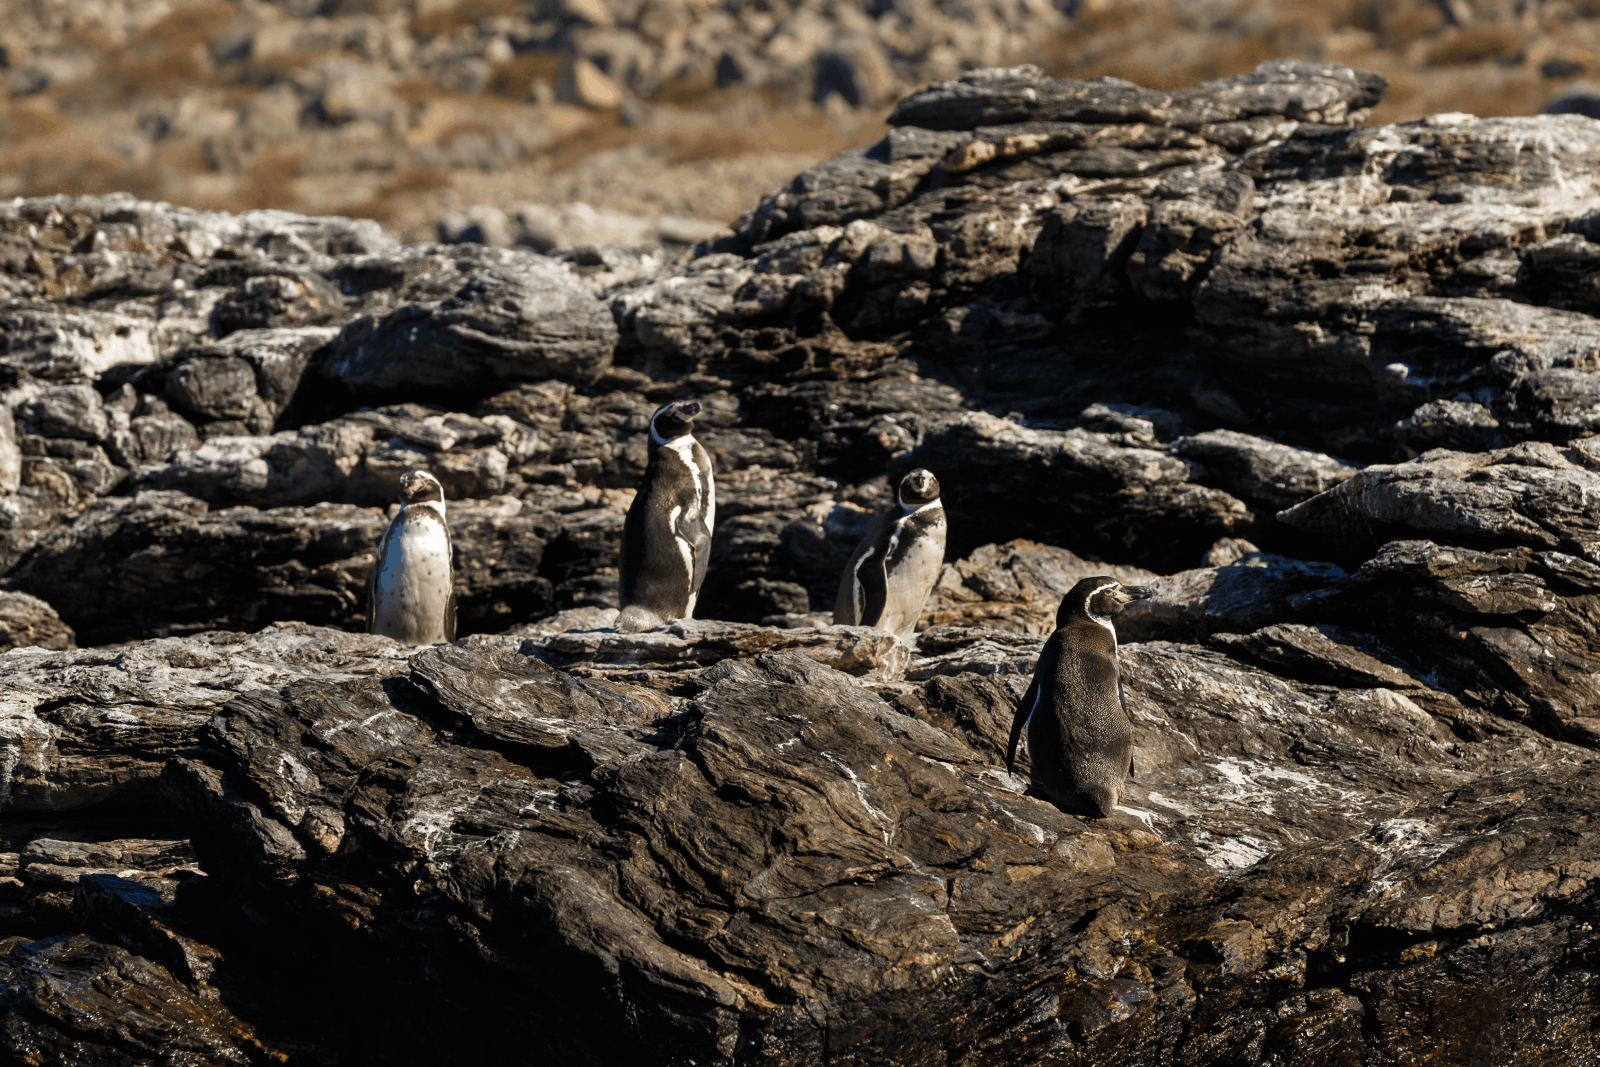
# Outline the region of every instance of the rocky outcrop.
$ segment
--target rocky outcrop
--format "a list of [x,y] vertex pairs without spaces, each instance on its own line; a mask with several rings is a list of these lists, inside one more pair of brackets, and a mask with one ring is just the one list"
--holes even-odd
[[132,807],[153,801],[156,782],[168,757],[193,751],[198,731],[239,689],[274,688],[300,677],[316,676],[333,680],[388,677],[402,670],[410,650],[386,638],[300,625],[271,627],[255,634],[213,632],[193,638],[170,638],[119,648],[55,651],[20,647],[0,656],[0,719],[7,772],[0,802],[8,812],[48,812],[87,807],[109,801]]
[[0,593],[0,652],[21,647],[39,647],[59,650],[74,648],[76,639],[72,629],[64,624],[50,604],[25,593],[5,591]]
[[1107,574],[1128,585],[1139,585],[1155,576],[1139,568],[1087,561],[1064,549],[1021,539],[999,545],[986,545],[942,569],[924,611],[923,624],[928,627],[984,627],[1034,634],[1047,634],[1054,631],[1056,613],[1063,597],[1079,580]]
[[1564,449],[1545,442],[1529,442],[1480,454],[1435,450],[1405,464],[1369,466],[1335,489],[1283,512],[1282,522],[1312,529],[1358,544],[1385,535],[1420,534],[1462,544],[1519,544],[1593,554],[1597,540],[1587,500],[1600,486],[1600,455],[1592,452],[1599,440]]
[[982,413],[970,413],[932,426],[919,447],[894,459],[889,468],[891,480],[918,466],[940,472],[944,504],[952,526],[952,544],[955,548],[1016,532],[1046,542],[1069,542],[1104,554],[1168,567],[1197,557],[1219,537],[1250,533],[1253,518],[1243,503],[1228,493],[1191,483],[1192,466],[1165,451],[1146,447],[1126,447],[1103,434],[1077,429],[1061,432],[1031,429]]
[[[875,691],[802,655],[727,660],[697,676],[692,697],[644,698],[613,682],[578,681],[525,658],[480,646],[414,657],[408,687],[308,682],[241,698],[212,720],[201,755],[169,764],[163,791],[191,821],[205,869],[301,921],[364,930],[364,941],[424,965],[477,1018],[527,1019],[496,1040],[534,1060],[565,1050],[740,1062],[750,1047],[807,1061],[852,1050],[880,1062],[920,1062],[1021,1040],[1053,1041],[1088,1062],[1131,1041],[1196,1049],[1264,1040],[1271,1049],[1308,1055],[1333,1021],[1357,1048],[1404,1048],[1401,1031],[1362,1032],[1365,1012],[1400,1012],[1432,982],[1506,943],[1519,983],[1551,981],[1560,953],[1587,943],[1566,912],[1593,890],[1582,833],[1565,833],[1589,775],[1583,752],[1504,721],[1502,733],[1467,742],[1426,708],[1460,706],[1401,673],[1344,675],[1344,687],[1288,680],[1190,645],[1128,645],[1123,661],[1138,734],[1133,818],[1096,826],[1025,794],[996,764],[1015,690],[970,673]],[[1341,997],[1311,1029],[1259,1030],[1263,1016],[1303,1010],[1308,999]],[[1477,861],[1484,819],[1526,828],[1491,861]],[[1331,630],[1305,657],[1329,663],[1363,656]],[[1456,1020],[1447,1027],[1467,1043],[1504,1039],[1501,1028]],[[931,1001],[949,1006],[906,1028],[882,1025]],[[1534,773],[1542,786],[1505,805],[1505,785]],[[1438,891],[1421,912],[1402,903],[1413,885]],[[504,1009],[518,1000],[551,1006],[537,1021]],[[291,782],[274,769],[287,759],[304,770]],[[804,968],[792,963],[796,936],[808,946]],[[386,1047],[378,1025],[357,1039]]]
[[[129,1034],[200,1004],[226,1003],[238,1025],[206,1015],[210,1058],[457,1062],[459,1031],[485,1035],[471,1056],[541,1061],[990,1063],[1022,1056],[1080,1063],[1398,1062],[1434,1052],[1523,1063],[1523,1049],[1592,1049],[1592,794],[1600,559],[1585,505],[1595,489],[1586,282],[1589,133],[1566,118],[1360,125],[1382,80],[1337,66],[1280,63],[1175,93],[982,69],[908,97],[881,143],[817,165],[759,204],[732,232],[671,264],[616,249],[560,256],[473,246],[398,245],[369,224],[264,213],[210,215],[117,197],[22,201],[5,208],[0,544],[12,649],[0,656],[0,929],[17,938],[5,961],[141,1001],[112,971],[181,986]],[[1002,767],[1012,717],[1064,591],[1098,573],[1155,589],[1116,620],[1136,747],[1129,809],[1103,821],[1047,804]],[[717,473],[718,521],[697,617],[645,635],[614,634],[617,545],[655,406],[690,397]],[[952,550],[914,644],[827,621],[841,566],[897,477],[917,465],[941,478]],[[464,640],[420,651],[359,634],[372,555],[400,473],[429,468],[446,487]],[[7,1006],[6,1039],[55,1048],[54,999]],[[118,1008],[96,1001],[82,1047],[109,1048]],[[307,962],[290,997],[280,955]]]

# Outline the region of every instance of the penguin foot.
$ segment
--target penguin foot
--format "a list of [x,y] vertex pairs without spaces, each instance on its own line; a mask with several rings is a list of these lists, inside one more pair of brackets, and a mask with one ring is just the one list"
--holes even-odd
[[613,625],[615,632],[622,633],[639,633],[658,629],[665,625],[665,620],[655,613],[638,605],[630,605],[620,611]]

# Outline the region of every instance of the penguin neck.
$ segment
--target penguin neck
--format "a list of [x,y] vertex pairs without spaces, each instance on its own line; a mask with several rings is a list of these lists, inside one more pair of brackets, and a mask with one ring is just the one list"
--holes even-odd
[[651,422],[650,435],[653,446],[669,448],[679,455],[685,464],[693,468],[693,450],[696,442],[692,434],[685,434],[669,439],[663,438]]
[[1105,628],[1111,636],[1114,648],[1118,646],[1117,635],[1113,623],[1109,617],[1098,615],[1086,607],[1084,612],[1088,618],[1095,623]]
[[426,501],[414,501],[403,504],[401,508],[401,514],[405,514],[408,510],[430,508],[434,510],[442,522],[446,517],[446,503],[442,500],[428,500]]
[[901,511],[900,521],[903,521],[933,509],[940,508],[941,500],[937,498],[921,505],[913,506],[899,503]]

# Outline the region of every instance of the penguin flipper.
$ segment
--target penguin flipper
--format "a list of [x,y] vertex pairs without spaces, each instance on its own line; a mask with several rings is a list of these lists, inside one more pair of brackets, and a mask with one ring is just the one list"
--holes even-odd
[[690,545],[694,560],[694,564],[691,582],[691,594],[697,595],[702,585],[708,571],[711,543],[711,531],[706,525],[704,515],[697,514],[695,518],[683,532]]
[[452,643],[456,640],[457,628],[457,618],[458,596],[453,586],[446,603],[444,624],[443,631],[446,642]]
[[1032,709],[1038,698],[1039,688],[1039,675],[1037,670],[1015,711],[1008,744],[1006,764],[1008,773],[1014,773],[1015,757],[1023,727],[1027,721]]
[[381,538],[374,560],[367,587],[368,598],[366,607],[367,633],[375,633],[379,580],[385,555],[388,547],[393,527],[392,521]]
[[[1119,676],[1118,681],[1118,691],[1119,701],[1125,717],[1131,722],[1131,716],[1128,715],[1124,684]],[[1131,740],[1126,774],[1128,780],[1136,780],[1134,769],[1134,763]]]

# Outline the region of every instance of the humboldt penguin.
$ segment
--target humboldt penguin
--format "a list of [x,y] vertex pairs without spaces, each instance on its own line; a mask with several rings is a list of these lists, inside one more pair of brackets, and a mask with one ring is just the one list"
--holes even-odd
[[614,626],[618,632],[640,632],[656,628],[673,619],[692,618],[699,592],[707,572],[715,513],[715,485],[709,455],[690,433],[701,406],[697,401],[677,401],[662,406],[651,417],[649,455],[644,477],[624,522],[619,563],[620,611]]
[[1015,712],[1007,753],[1007,770],[1013,769],[1019,737],[1026,722],[1033,777],[1043,785],[1049,798],[1060,807],[1091,810],[1102,818],[1111,815],[1132,772],[1133,726],[1127,713],[1117,662],[1117,639],[1112,619],[1127,603],[1152,596],[1151,589],[1123,585],[1110,576],[1080,580],[1064,597],[1057,611],[1056,629],[1041,651],[1030,685]]
[[909,641],[942,565],[946,538],[946,519],[940,500],[940,483],[928,470],[919,468],[908,473],[899,483],[896,505],[874,515],[864,536],[852,554],[841,577],[833,616],[834,625],[868,625],[892,633],[902,642]]
[[445,519],[445,501],[441,483],[428,472],[412,470],[401,477],[400,508],[382,537],[369,585],[368,617],[369,631],[413,645],[454,641],[456,628],[456,604],[453,586],[451,541]]

